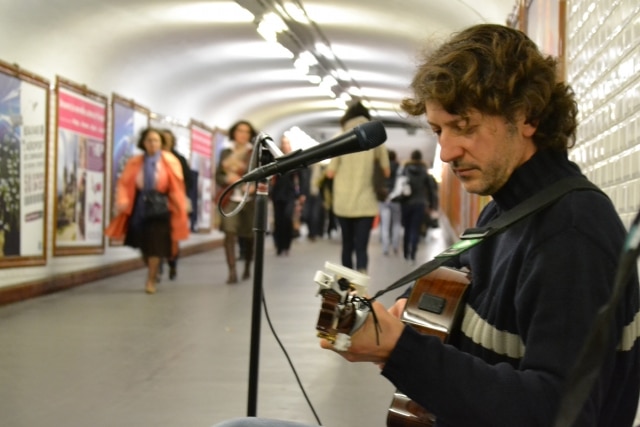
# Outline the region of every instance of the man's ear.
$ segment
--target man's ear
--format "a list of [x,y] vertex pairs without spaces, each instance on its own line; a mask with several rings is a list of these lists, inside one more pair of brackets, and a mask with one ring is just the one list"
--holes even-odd
[[531,138],[534,135],[536,131],[538,126],[538,122],[525,119],[523,124],[521,128],[521,132],[523,136],[527,138]]

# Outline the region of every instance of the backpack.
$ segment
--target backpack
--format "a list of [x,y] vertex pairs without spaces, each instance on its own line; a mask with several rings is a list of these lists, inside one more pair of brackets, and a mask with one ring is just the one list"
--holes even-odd
[[408,177],[403,168],[402,172],[399,168],[394,185],[393,189],[389,195],[389,200],[396,202],[402,202],[408,200],[412,193],[412,187],[409,176]]
[[419,194],[424,186],[425,186],[424,181],[426,176],[422,173],[417,173],[414,169],[413,173],[407,173],[408,180],[408,184],[410,188],[409,194]]

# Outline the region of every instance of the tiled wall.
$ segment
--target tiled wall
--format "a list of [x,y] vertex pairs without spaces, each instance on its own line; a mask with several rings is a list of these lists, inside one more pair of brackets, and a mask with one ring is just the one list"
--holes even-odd
[[580,110],[580,122],[576,147],[570,151],[572,159],[581,165],[584,172],[611,197],[627,228],[640,208],[640,2],[635,0],[568,1],[567,14],[566,42],[567,80],[576,92]]

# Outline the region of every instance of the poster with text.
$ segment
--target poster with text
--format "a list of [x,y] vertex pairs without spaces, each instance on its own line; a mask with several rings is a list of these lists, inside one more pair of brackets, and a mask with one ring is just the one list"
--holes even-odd
[[106,124],[107,98],[58,80],[56,167],[56,195],[55,200],[56,214],[54,220],[54,255],[63,255],[104,252],[103,246],[105,222],[104,218],[106,147]]
[[212,183],[212,164],[213,142],[213,135],[211,131],[202,126],[192,124],[191,129],[191,169],[198,171],[197,194],[197,224],[195,228],[199,230],[207,231],[211,230]]
[[49,86],[48,81],[16,69],[0,62],[0,267],[11,267],[31,265],[43,265],[46,261],[46,242],[47,139]]
[[[143,130],[149,126],[149,111],[123,98],[114,95],[112,106],[112,142],[110,186],[111,198],[111,218],[115,217],[116,213],[114,207],[115,206],[117,183],[127,161],[134,155],[144,153],[137,146],[140,134]],[[121,242],[110,239],[110,243],[114,245],[120,245]]]

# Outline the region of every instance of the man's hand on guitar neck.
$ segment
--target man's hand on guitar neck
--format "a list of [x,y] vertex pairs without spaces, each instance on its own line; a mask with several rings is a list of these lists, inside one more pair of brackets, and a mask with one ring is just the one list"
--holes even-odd
[[375,311],[378,320],[379,328],[377,333],[372,314],[369,314],[365,323],[351,337],[351,345],[347,351],[336,351],[330,341],[322,339],[320,344],[322,348],[333,350],[350,362],[373,362],[381,366],[385,363],[391,352],[394,348],[405,326],[397,317],[389,313],[382,304],[378,302],[374,302],[372,306]]

